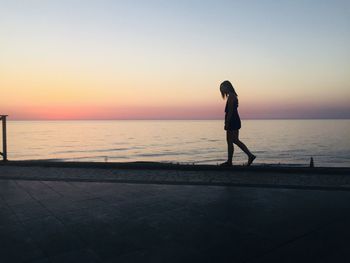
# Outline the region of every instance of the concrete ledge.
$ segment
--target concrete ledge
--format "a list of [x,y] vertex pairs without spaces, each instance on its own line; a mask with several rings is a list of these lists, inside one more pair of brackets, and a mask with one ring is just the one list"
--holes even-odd
[[261,166],[251,167],[236,167],[229,169],[216,166],[204,165],[184,165],[138,162],[140,163],[77,163],[73,162],[67,163],[63,162],[27,161],[16,162],[13,161],[0,165],[0,179],[40,180],[51,181],[103,182],[128,183],[161,184],[197,185],[235,186],[303,189],[326,190],[335,190],[350,191],[350,177],[349,168],[314,168],[292,167],[265,167]]
[[313,167],[315,168],[283,165],[272,165],[268,164],[264,165],[254,165],[249,167],[240,165],[235,166],[231,168],[214,165],[180,164],[172,163],[150,162],[64,162],[53,160],[27,160],[25,161],[14,161],[0,162],[0,165],[10,166],[33,167],[46,167],[69,168],[77,168],[120,169],[145,170],[168,170],[191,171],[221,171],[240,172],[244,171],[249,172],[255,172],[259,173],[263,172],[276,173],[288,173],[319,174],[339,174],[350,175],[350,167]]

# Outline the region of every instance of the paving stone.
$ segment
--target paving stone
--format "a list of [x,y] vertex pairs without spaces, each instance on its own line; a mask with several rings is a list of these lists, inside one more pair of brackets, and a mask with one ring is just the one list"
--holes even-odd
[[19,222],[19,220],[17,216],[13,211],[8,208],[1,210],[0,211],[0,227],[6,227],[8,226]]
[[21,180],[17,181],[17,184],[29,193],[34,199],[39,200],[43,200],[47,199],[58,198],[62,196],[57,192],[42,182],[40,181],[19,181]]
[[48,187],[58,193],[63,197],[68,198],[71,200],[75,200],[76,201],[90,199],[92,198],[90,194],[89,193],[85,191],[81,191],[67,182],[48,181],[44,181],[46,182],[42,182]]
[[29,221],[23,223],[25,230],[29,233],[31,237],[39,246],[44,252],[46,256],[51,256],[83,248],[83,244],[79,238],[67,229],[62,223],[52,216],[48,216],[43,218]]
[[96,253],[91,250],[85,249],[73,251],[66,253],[57,255],[53,257],[50,257],[50,262],[53,263],[63,263],[61,262],[68,263],[77,263],[81,262],[86,263],[97,263],[102,262],[100,258],[98,257]]
[[50,263],[52,262],[48,259],[50,258],[45,257],[40,259],[27,261],[25,262],[32,263]]
[[24,204],[30,202],[35,201],[29,194],[29,193],[22,188],[17,185],[16,181],[4,180],[0,180],[0,193],[1,199],[9,205]]
[[108,262],[118,262],[122,263],[135,262],[152,262],[156,263],[165,262],[173,263],[178,262],[211,262],[219,262],[217,261],[209,261],[205,254],[201,254],[197,251],[188,247],[175,243],[171,243],[169,244],[161,245],[154,247],[148,249],[135,251],[130,253],[124,254],[115,258],[105,261]]
[[350,227],[349,223],[350,217],[342,220],[337,220],[330,224],[305,234],[288,242],[283,246],[278,247],[251,260],[251,262],[327,262],[331,263],[336,262],[342,263],[349,262],[350,256],[349,244],[350,242]]
[[68,197],[64,196],[66,197],[62,197],[53,199],[42,200],[41,202],[44,207],[45,207],[55,215],[70,211],[85,209],[93,209],[104,205],[105,203],[103,200],[95,198],[91,199],[78,200],[74,199],[72,200]]
[[23,262],[37,259],[41,258],[45,256],[43,252],[37,245],[26,230],[22,228],[18,228],[11,231],[6,231],[8,232],[1,231],[0,238],[0,262]]
[[51,212],[41,205],[39,202],[35,201],[31,201],[24,204],[20,204],[12,205],[11,207],[12,211],[16,214],[17,218],[21,221],[25,221],[33,219],[45,217],[51,215]]

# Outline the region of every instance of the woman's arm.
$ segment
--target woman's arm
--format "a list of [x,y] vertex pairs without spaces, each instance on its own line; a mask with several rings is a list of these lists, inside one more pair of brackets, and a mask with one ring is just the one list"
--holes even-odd
[[233,96],[230,96],[226,99],[228,100],[227,105],[227,112],[225,122],[225,124],[229,122],[233,114],[234,110],[233,106],[234,102],[234,100]]
[[225,127],[229,127],[230,125],[230,121],[232,118],[232,117],[234,110],[234,100],[233,96],[229,96],[228,99],[227,113],[225,121]]

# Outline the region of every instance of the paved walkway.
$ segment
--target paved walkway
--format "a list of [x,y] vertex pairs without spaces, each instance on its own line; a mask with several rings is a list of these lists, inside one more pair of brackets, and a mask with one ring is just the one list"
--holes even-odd
[[170,165],[158,163],[154,165],[141,164],[129,163],[77,163],[53,162],[42,162],[32,166],[29,162],[22,162],[22,166],[18,166],[18,162],[5,165],[0,165],[0,179],[52,180],[92,182],[145,183],[170,184],[203,185],[240,186],[284,188],[329,190],[346,190],[350,191],[350,168],[303,168],[253,167],[236,167],[232,169],[220,169],[223,167],[207,166]]
[[84,182],[7,180],[0,179],[0,263],[15,262],[138,262],[333,262],[350,262],[350,191],[327,191],[240,187],[137,184]]

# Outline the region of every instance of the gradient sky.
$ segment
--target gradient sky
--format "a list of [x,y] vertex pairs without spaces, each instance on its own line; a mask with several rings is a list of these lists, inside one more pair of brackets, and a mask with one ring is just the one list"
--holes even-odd
[[80,1],[0,0],[0,114],[10,114],[12,119],[218,119],[223,117],[224,101],[220,98],[219,83],[226,79],[230,79],[236,88],[240,101],[240,113],[243,118],[350,118],[350,1],[328,0],[250,1],[197,0],[155,1],[84,0]]

